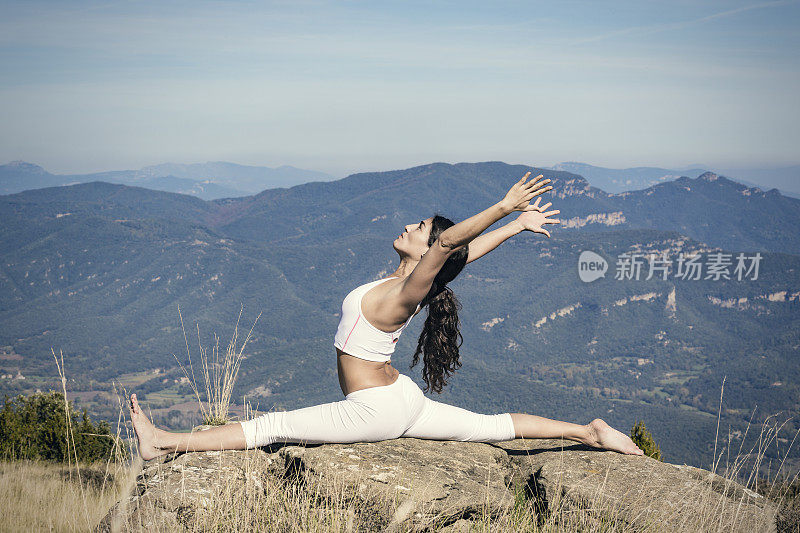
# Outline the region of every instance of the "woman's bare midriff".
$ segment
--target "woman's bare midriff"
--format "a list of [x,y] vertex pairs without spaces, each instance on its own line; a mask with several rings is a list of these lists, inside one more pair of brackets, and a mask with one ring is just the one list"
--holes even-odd
[[336,348],[338,375],[341,389],[345,396],[353,392],[367,388],[389,385],[395,382],[399,377],[399,371],[391,366],[391,362],[379,362],[369,361],[352,356]]

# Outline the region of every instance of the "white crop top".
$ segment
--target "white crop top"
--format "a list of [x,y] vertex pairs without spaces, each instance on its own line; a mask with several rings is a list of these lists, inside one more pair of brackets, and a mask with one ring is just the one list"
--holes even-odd
[[[391,333],[382,331],[368,322],[361,311],[361,302],[363,295],[373,287],[383,282],[397,277],[392,278],[382,279],[367,283],[355,288],[344,298],[341,309],[341,317],[335,337],[334,346],[352,356],[371,361],[385,362],[390,361],[395,345],[401,333],[415,315],[411,315],[407,321],[398,329]],[[416,310],[420,309],[419,303]]]

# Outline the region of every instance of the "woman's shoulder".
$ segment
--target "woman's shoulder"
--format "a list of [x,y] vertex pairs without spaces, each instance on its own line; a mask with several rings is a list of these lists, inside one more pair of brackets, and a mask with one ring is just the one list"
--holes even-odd
[[[398,291],[399,287],[402,283],[402,278],[384,278],[367,284],[367,289],[362,295],[362,299],[361,304],[363,313],[365,308],[367,313],[374,318],[376,322],[385,322],[390,325],[392,325],[403,322],[409,317],[409,310],[399,304]],[[380,320],[378,316],[373,316],[373,313],[382,316],[384,320]],[[414,315],[419,309],[419,304],[413,313]]]

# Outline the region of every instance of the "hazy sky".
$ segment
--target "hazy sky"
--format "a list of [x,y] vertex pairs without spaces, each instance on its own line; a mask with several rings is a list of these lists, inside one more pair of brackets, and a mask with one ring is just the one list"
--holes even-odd
[[0,164],[20,158],[59,173],[135,168],[167,161],[187,163],[220,160],[268,166],[287,164],[343,175],[357,171],[403,168],[423,163],[496,160],[545,166],[562,161],[579,161],[614,167],[645,165],[681,167],[695,163],[721,167],[798,164],[800,140],[800,1],[692,1],[422,2],[178,2],[0,1]]

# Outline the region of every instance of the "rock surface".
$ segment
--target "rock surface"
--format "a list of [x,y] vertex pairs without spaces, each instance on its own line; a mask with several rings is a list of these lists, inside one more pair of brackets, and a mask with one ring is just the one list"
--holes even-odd
[[775,531],[775,507],[764,498],[741,486],[702,469],[659,462],[650,458],[596,450],[567,441],[518,439],[497,444],[439,441],[404,438],[372,443],[274,446],[255,450],[174,454],[145,462],[133,494],[113,508],[100,524],[99,531],[126,530],[192,530],[197,511],[209,505],[221,480],[257,492],[268,486],[296,487],[335,500],[344,488],[358,500],[359,524],[369,523],[372,530],[422,531],[442,527],[442,531],[469,531],[474,517],[507,513],[521,493],[532,499],[541,518],[575,509],[596,513],[619,529],[635,531]]
[[561,440],[519,440],[499,444],[509,454],[521,474],[529,476],[527,486],[532,496],[541,503],[540,508],[598,508],[611,519],[639,531],[775,531],[776,508],[762,496],[736,483],[711,472],[690,466],[665,463],[646,457],[625,456],[612,452],[600,452],[588,447]]

